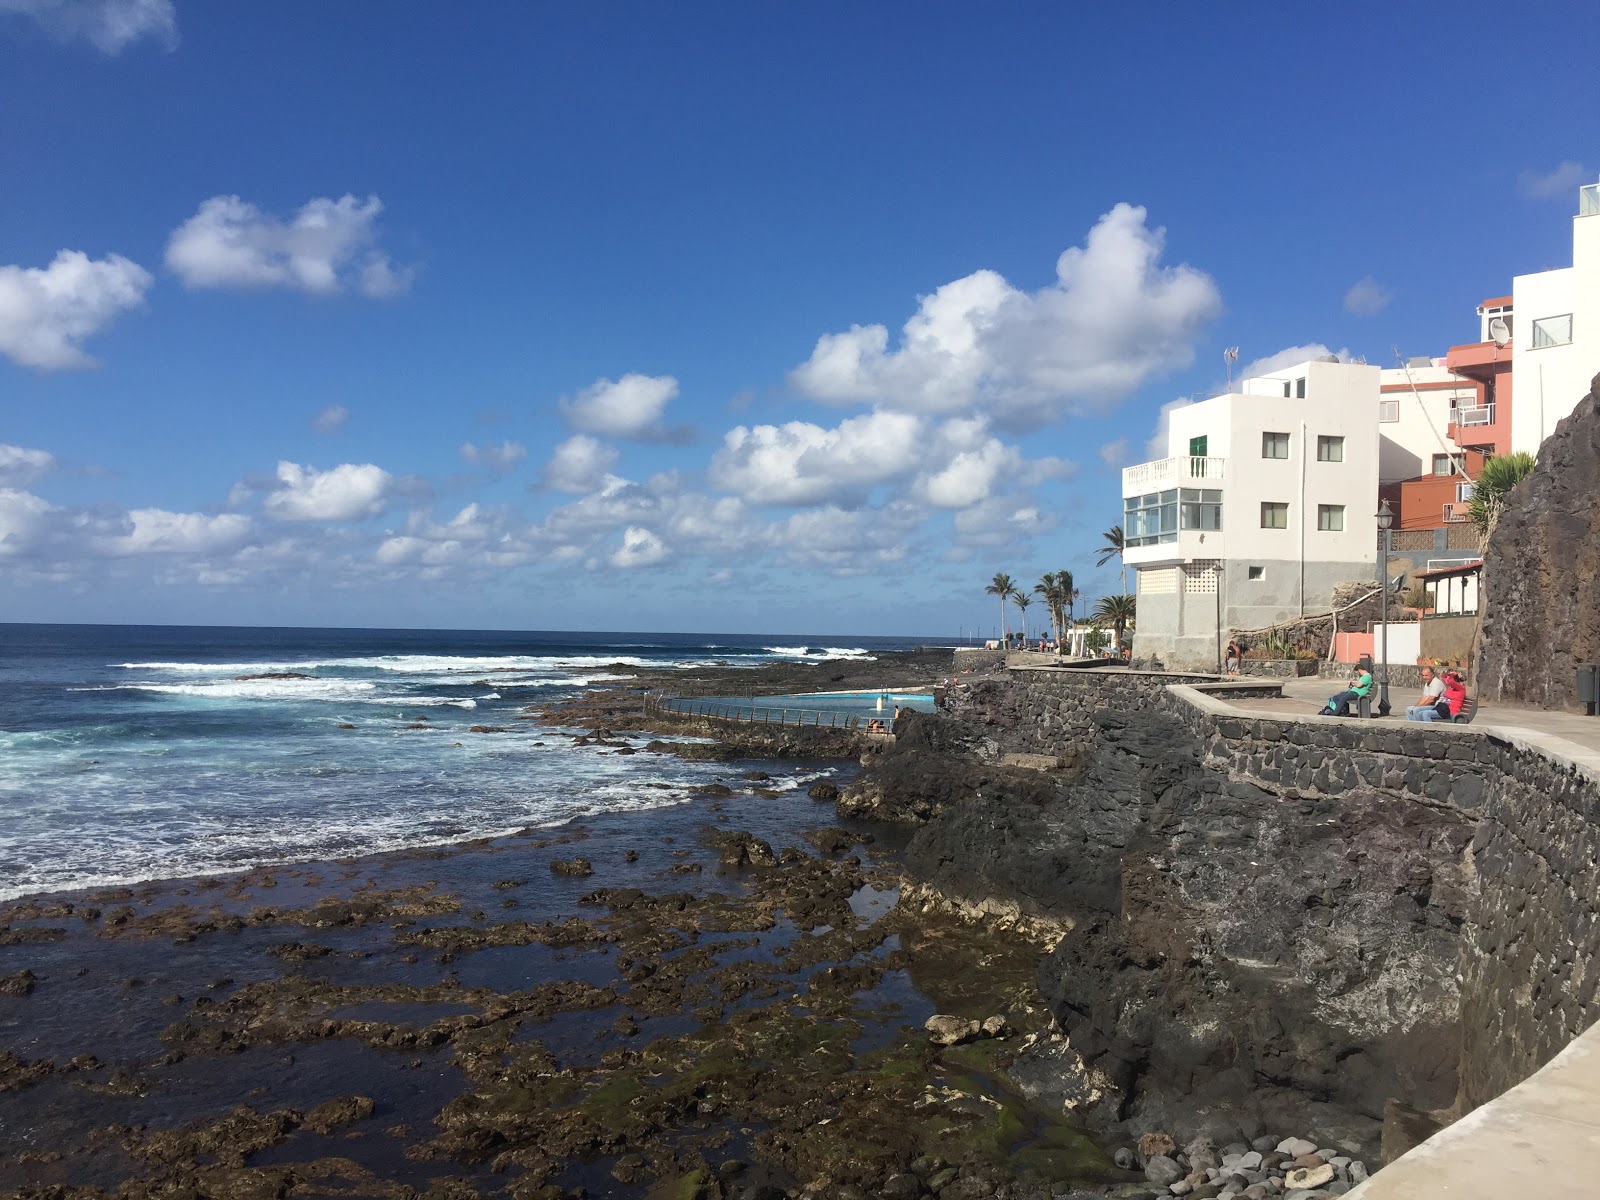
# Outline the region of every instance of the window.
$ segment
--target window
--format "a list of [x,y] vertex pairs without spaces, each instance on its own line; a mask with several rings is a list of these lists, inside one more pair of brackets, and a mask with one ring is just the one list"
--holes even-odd
[[1248,579],[1253,581],[1264,579],[1264,567],[1258,566],[1250,566],[1248,569]]
[[1261,502],[1261,527],[1265,529],[1287,529],[1288,523],[1288,504],[1284,502]]
[[1192,437],[1189,442],[1189,457],[1206,457],[1208,450],[1208,435],[1201,435],[1196,437]]
[[1283,394],[1284,398],[1291,398],[1291,389],[1292,385],[1289,381],[1285,380],[1283,384]]
[[1318,531],[1342,531],[1344,527],[1344,513],[1345,509],[1343,505],[1336,505],[1318,504]]
[[1567,314],[1533,321],[1532,348],[1544,348],[1568,344],[1572,342],[1572,314]]
[[1474,491],[1474,485],[1471,481],[1456,484],[1456,502],[1460,504],[1465,504],[1470,502]]
[[1125,545],[1131,547],[1150,545],[1176,541],[1178,528],[1178,489],[1170,489],[1163,492],[1124,498],[1124,525]]
[[1344,436],[1335,436],[1319,435],[1317,443],[1317,456],[1319,462],[1344,462]]
[[1455,473],[1452,455],[1446,454],[1433,454],[1432,459],[1432,474],[1436,476],[1448,476]]
[[1306,397],[1306,377],[1300,377],[1295,382],[1295,396],[1302,399]]
[[1181,489],[1180,528],[1184,530],[1220,530],[1222,526],[1222,493],[1220,489]]
[[1286,433],[1264,432],[1262,436],[1262,458],[1267,459],[1287,459],[1289,455],[1289,447],[1290,435]]
[[1379,423],[1394,423],[1399,421],[1399,400],[1379,400]]

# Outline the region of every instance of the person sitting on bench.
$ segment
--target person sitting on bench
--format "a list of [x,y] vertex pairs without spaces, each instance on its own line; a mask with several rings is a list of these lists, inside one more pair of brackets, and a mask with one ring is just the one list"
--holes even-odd
[[1423,691],[1416,704],[1407,708],[1405,718],[1409,721],[1434,721],[1451,719],[1448,709],[1442,705],[1445,687],[1444,680],[1436,675],[1432,667],[1422,666],[1421,673],[1423,684]]
[[1371,672],[1359,666],[1349,688],[1332,696],[1317,715],[1347,717],[1351,715],[1349,709],[1350,704],[1368,695],[1374,682]]
[[1458,671],[1450,670],[1444,673],[1444,693],[1439,705],[1441,712],[1440,720],[1452,720],[1461,714],[1466,703],[1467,691],[1464,679]]

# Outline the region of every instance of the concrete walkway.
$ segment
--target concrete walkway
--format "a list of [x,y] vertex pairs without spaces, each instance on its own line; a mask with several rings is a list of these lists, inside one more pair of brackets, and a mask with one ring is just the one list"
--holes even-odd
[[[1588,717],[1576,713],[1553,711],[1483,701],[1470,728],[1481,732],[1487,728],[1519,733],[1531,732],[1561,739],[1600,757],[1600,717]],[[1249,711],[1294,711],[1301,717],[1313,716],[1330,696],[1341,689],[1340,680],[1328,678],[1305,678],[1282,681],[1283,699],[1242,699],[1228,701],[1233,708]],[[1420,688],[1390,686],[1392,713],[1389,718],[1373,718],[1388,723],[1404,723],[1405,708],[1418,702]],[[1262,682],[1254,677],[1244,677],[1244,682]],[[1379,690],[1375,685],[1373,699],[1375,706]]]

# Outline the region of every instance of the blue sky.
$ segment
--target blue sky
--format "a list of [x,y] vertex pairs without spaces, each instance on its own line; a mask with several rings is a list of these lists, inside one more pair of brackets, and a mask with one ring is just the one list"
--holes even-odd
[[1116,468],[1144,458],[1163,405],[1219,384],[1225,345],[1256,362],[1299,347],[1348,351],[1382,364],[1476,338],[1475,304],[1523,272],[1568,264],[1576,187],[1600,173],[1593,6],[1434,6],[821,4],[202,3],[197,0],[0,0],[0,620],[952,634],[999,620],[986,580],[1069,568],[1090,597],[1119,588],[1091,551],[1120,515]]

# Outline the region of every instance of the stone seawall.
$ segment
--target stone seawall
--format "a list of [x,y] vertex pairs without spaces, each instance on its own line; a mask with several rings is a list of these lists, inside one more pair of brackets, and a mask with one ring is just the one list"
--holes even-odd
[[1471,844],[1458,848],[1459,879],[1444,879],[1439,860],[1412,864],[1419,904],[1439,885],[1461,890],[1447,941],[1432,941],[1433,953],[1451,947],[1439,981],[1457,980],[1460,1047],[1456,1098],[1443,1115],[1460,1115],[1532,1074],[1600,1017],[1600,777],[1578,748],[1556,739],[1473,727],[1399,725],[1321,720],[1290,713],[1245,713],[1198,689],[1221,692],[1205,677],[1120,672],[1073,674],[1015,670],[1005,678],[956,687],[947,701],[950,714],[984,730],[1000,750],[1056,756],[1067,768],[1082,767],[1107,731],[1107,714],[1156,714],[1194,733],[1203,766],[1235,787],[1257,788],[1266,821],[1286,802],[1340,802],[1367,793],[1392,806],[1398,824],[1441,820],[1469,831]]

